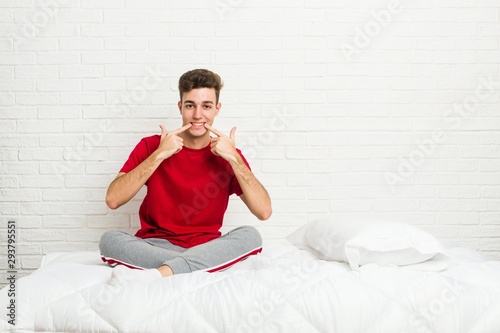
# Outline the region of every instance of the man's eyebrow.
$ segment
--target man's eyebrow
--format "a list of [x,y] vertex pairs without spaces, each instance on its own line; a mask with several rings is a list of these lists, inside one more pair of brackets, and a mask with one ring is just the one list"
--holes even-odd
[[[203,104],[214,104],[214,102],[209,100],[205,101],[200,102]],[[195,102],[190,100],[187,100],[182,103],[187,103],[196,104]]]

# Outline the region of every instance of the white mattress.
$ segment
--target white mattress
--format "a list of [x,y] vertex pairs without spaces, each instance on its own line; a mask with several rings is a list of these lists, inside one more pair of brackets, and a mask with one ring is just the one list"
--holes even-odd
[[[17,303],[16,331],[70,332],[340,332],[454,332],[500,332],[500,262],[487,260],[474,251],[462,248],[448,249],[452,264],[443,271],[426,271],[417,266],[397,267],[391,266],[365,265],[358,271],[352,271],[348,264],[321,260],[307,252],[284,241],[264,244],[264,251],[222,272],[181,274],[148,284],[133,282],[120,286],[107,285],[112,270],[101,262],[98,252],[59,253],[46,256],[40,269],[17,282]],[[8,324],[5,308],[8,301],[7,288],[0,290],[0,303],[3,309],[0,314],[0,332],[15,328]]]

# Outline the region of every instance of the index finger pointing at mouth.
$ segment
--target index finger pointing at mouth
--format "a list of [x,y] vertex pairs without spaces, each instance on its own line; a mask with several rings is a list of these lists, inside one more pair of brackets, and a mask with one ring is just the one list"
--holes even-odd
[[216,135],[219,136],[223,135],[223,134],[214,128],[207,124],[205,124],[205,127],[210,131]]
[[188,124],[184,126],[172,132],[172,133],[176,135],[181,133],[188,129],[192,126],[192,124]]

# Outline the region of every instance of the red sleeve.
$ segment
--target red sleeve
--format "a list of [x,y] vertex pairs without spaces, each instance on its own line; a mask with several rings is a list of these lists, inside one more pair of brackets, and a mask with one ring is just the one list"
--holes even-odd
[[[155,148],[151,147],[152,142],[151,138],[143,138],[136,146],[130,154],[128,159],[121,168],[120,172],[128,173],[135,168],[147,158],[152,152]],[[159,145],[159,139],[158,142]]]
[[[243,192],[235,176],[233,179],[233,180],[230,185],[230,193],[233,193],[237,195],[238,196],[239,196],[244,193]],[[249,164],[239,149],[237,149],[237,151],[242,158],[244,162],[251,171],[251,168]]]

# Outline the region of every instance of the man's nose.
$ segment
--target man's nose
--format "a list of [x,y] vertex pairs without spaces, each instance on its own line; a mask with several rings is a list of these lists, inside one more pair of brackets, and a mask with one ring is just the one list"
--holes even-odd
[[201,118],[202,116],[202,108],[200,107],[196,107],[194,114],[193,113],[194,118]]

